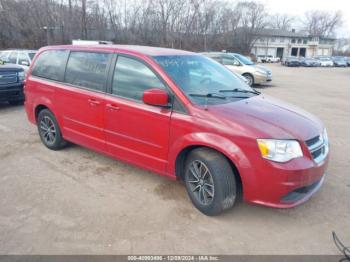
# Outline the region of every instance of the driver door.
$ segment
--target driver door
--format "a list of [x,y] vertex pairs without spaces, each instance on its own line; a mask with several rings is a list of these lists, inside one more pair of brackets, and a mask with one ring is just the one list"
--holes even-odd
[[106,96],[105,117],[105,134],[107,147],[110,154],[116,157],[159,173],[165,173],[168,160],[168,149],[171,108],[166,108],[148,105],[143,103],[142,98],[143,92],[148,89],[155,88],[166,89],[165,85],[148,65],[135,57],[129,56],[118,55],[112,78],[112,82],[110,94]]

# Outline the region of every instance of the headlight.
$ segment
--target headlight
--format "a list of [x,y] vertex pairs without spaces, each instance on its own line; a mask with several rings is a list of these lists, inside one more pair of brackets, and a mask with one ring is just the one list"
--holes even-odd
[[19,72],[18,73],[18,77],[20,81],[24,81],[25,79],[25,72],[23,71]]
[[261,154],[263,158],[278,162],[286,162],[292,159],[303,156],[303,153],[300,146],[299,142],[295,140],[284,140],[264,139],[257,139],[258,146],[260,150]]

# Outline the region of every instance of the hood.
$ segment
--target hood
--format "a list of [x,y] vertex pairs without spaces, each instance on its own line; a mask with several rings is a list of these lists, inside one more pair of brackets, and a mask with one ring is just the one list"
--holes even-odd
[[0,65],[0,72],[18,72],[23,71],[23,68],[19,66],[10,64],[6,64],[4,65]]
[[264,138],[285,139],[298,139],[304,141],[319,135],[323,130],[323,125],[319,119],[311,114],[299,108],[279,100],[266,95],[259,95],[250,98],[230,103],[210,106],[208,112],[211,112],[212,117],[219,116],[221,122],[230,125],[230,122],[236,128],[238,124],[241,130],[252,132],[252,136]]

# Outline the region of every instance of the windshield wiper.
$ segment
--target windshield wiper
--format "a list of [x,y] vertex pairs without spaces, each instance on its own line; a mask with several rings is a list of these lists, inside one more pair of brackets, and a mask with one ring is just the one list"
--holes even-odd
[[248,93],[252,93],[257,95],[261,94],[261,93],[255,90],[249,90],[236,88],[234,89],[228,89],[220,90],[218,91],[223,93],[226,92],[233,92]]
[[201,94],[197,94],[193,93],[188,95],[190,96],[197,97],[212,98],[222,99],[226,99],[227,97],[223,95],[214,93]]

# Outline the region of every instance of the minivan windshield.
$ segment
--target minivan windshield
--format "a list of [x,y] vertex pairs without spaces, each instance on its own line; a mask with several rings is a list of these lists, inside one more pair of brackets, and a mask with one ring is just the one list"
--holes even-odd
[[246,65],[254,65],[254,62],[252,61],[248,58],[242,55],[238,54],[232,54],[239,60],[241,60],[239,61]]
[[259,94],[251,88],[234,74],[225,67],[211,59],[201,55],[173,55],[171,56],[153,56],[154,60],[158,63],[192,102],[196,104],[214,104],[225,103],[250,97]]

